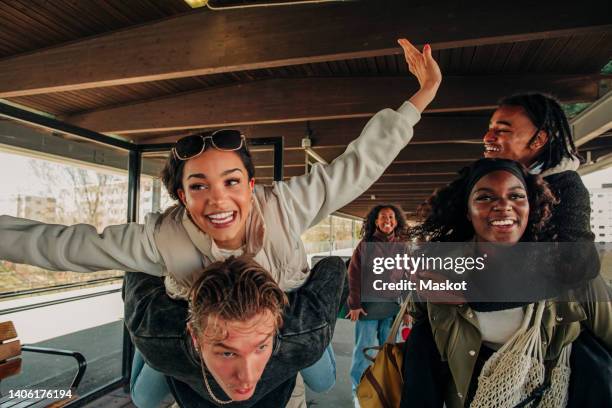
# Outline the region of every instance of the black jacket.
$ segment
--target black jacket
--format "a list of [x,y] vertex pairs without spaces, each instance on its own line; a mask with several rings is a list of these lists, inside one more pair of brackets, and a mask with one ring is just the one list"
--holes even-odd
[[568,284],[568,288],[572,288],[576,282],[580,282],[594,278],[599,273],[600,267],[599,255],[594,242],[595,237],[590,228],[590,217],[591,213],[589,193],[577,172],[569,170],[543,177],[559,201],[553,210],[552,216],[548,223],[550,227],[547,235],[542,241],[561,243],[560,259],[553,260],[558,267],[556,275],[560,276]]
[[[241,403],[233,403],[231,407],[275,407],[284,406],[292,393],[298,371],[315,363],[321,356],[332,339],[339,307],[345,301],[348,294],[348,287],[344,262],[338,257],[329,257],[319,262],[311,272],[311,276],[302,287],[288,294],[289,304],[284,313],[284,324],[280,332],[280,344],[268,363],[251,399]],[[135,345],[152,368],[172,377],[170,384],[176,398],[183,407],[215,407],[204,387],[199,359],[193,347],[186,329],[187,313],[187,302],[170,299],[166,294],[162,279],[141,273],[126,273],[124,282],[125,324]],[[227,399],[225,394],[210,376],[210,386],[217,397]]]
[[594,235],[591,230],[590,225],[591,208],[590,207],[590,196],[578,173],[574,171],[569,170],[543,177],[559,201],[559,204],[554,208],[551,220],[548,222],[552,227],[553,236],[547,241],[564,242],[594,241]]

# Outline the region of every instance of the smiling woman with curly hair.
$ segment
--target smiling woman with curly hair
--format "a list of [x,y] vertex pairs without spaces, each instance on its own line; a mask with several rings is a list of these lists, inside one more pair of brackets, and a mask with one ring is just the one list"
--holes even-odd
[[388,336],[395,316],[399,310],[399,305],[394,301],[381,302],[368,299],[371,294],[366,291],[361,292],[372,285],[367,283],[372,276],[368,262],[363,260],[371,255],[372,245],[376,247],[373,252],[385,254],[385,246],[400,242],[406,226],[405,218],[402,209],[395,205],[384,203],[373,207],[365,217],[361,233],[362,240],[358,244],[352,255],[348,270],[349,280],[349,292],[348,305],[350,310],[347,317],[355,322],[355,342],[350,372],[354,404],[359,407],[356,394],[357,387],[364,372],[371,363],[364,355],[364,348],[378,344],[382,345]]
[[408,231],[408,238],[424,241],[437,242],[460,242],[472,239],[475,233],[472,222],[465,216],[468,212],[468,202],[466,198],[466,191],[475,174],[480,172],[482,168],[492,163],[505,164],[511,164],[519,171],[525,181],[528,194],[529,210],[528,227],[519,241],[542,241],[547,232],[547,223],[551,216],[553,206],[558,202],[544,180],[540,177],[529,173],[525,167],[511,160],[499,159],[481,159],[462,169],[458,177],[447,186],[438,190],[419,206],[417,213],[422,222]]
[[[510,298],[487,298],[495,301],[483,301],[468,290],[463,298],[451,303],[437,301],[418,292],[410,308],[414,321],[413,329],[404,347],[402,407],[463,407],[476,405],[493,394],[497,395],[508,390],[510,400],[520,393],[517,403],[533,396],[530,379],[523,381],[510,379],[498,370],[482,381],[482,370],[497,350],[521,334],[521,325],[529,322],[530,310],[539,307],[547,312],[540,314],[541,356],[547,364],[547,376],[553,367],[569,368],[570,362],[584,357],[580,343],[585,336],[604,345],[609,350],[612,346],[610,290],[598,274],[597,254],[593,255],[592,269],[578,270],[557,251],[550,258],[546,250],[535,248],[536,259],[528,253],[536,246],[517,246],[519,242],[550,241],[550,218],[557,200],[541,177],[528,172],[524,165],[510,159],[480,159],[461,171],[459,177],[447,186],[435,192],[419,209],[422,222],[408,231],[409,238],[420,241],[437,242],[456,242],[475,241],[475,251],[490,255],[485,268],[471,276],[477,280],[486,280],[490,285],[484,287],[488,295],[511,284]],[[578,406],[566,403],[585,395],[573,382],[573,388],[568,388],[568,374],[540,384],[544,397],[554,400],[553,406]],[[549,286],[531,286],[530,277],[552,278],[548,283],[561,282],[570,277],[584,286],[586,295],[580,299],[569,296],[565,285],[552,291]],[[585,255],[570,251],[568,259]],[[600,395],[606,392],[602,384],[595,394]],[[534,296],[527,299],[523,295],[533,289]],[[489,406],[520,406],[493,403]],[[513,267],[507,268],[506,261],[513,261]],[[609,406],[609,400],[605,405],[589,404],[589,406]],[[496,244],[493,250],[486,244]]]

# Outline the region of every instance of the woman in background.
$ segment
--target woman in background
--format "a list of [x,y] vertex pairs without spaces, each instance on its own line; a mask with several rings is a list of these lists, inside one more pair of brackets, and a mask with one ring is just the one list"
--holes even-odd
[[363,356],[365,348],[384,344],[388,336],[395,317],[399,310],[398,302],[371,302],[362,301],[362,280],[369,281],[367,277],[372,277],[372,270],[367,270],[362,261],[367,251],[376,249],[367,247],[369,243],[382,244],[387,243],[400,242],[406,226],[405,218],[401,209],[397,206],[389,204],[380,204],[371,209],[365,218],[361,233],[362,240],[358,244],[353,254],[348,268],[349,282],[349,295],[348,304],[350,311],[346,317],[355,322],[355,342],[350,373],[354,405],[359,406],[356,394],[357,387],[364,372],[368,366],[373,364]]

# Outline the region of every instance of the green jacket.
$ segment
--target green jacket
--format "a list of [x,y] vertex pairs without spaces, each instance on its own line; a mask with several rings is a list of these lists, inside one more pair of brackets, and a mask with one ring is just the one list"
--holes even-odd
[[[416,320],[428,317],[433,333],[434,340],[443,361],[447,361],[454,381],[446,387],[445,401],[447,408],[464,407],[475,364],[481,345],[481,336],[476,315],[467,304],[456,305],[412,302],[409,311]],[[608,347],[612,349],[612,296],[609,288],[599,275],[588,286],[584,302],[560,302],[553,300],[547,300],[542,322],[542,335],[546,361],[556,359],[564,346],[574,341],[583,329],[589,330]]]

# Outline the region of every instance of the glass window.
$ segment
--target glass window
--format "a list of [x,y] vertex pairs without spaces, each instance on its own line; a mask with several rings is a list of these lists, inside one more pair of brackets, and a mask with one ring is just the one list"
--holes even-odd
[[360,239],[360,233],[362,221],[338,216],[333,216],[333,234],[334,254],[343,255],[351,255],[353,251]]
[[[0,187],[2,200],[0,200],[0,213],[47,223],[70,225],[80,223],[93,225],[100,232],[107,226],[125,222],[127,213],[127,171],[123,170],[98,167],[76,162],[62,163],[56,160],[28,155],[5,148],[0,150]],[[97,281],[123,276],[121,271],[109,271],[89,273],[51,272],[32,266],[0,261],[0,271],[3,281],[1,292],[16,292],[55,286]]]
[[[67,136],[8,120],[1,120],[0,125],[0,213],[51,223],[68,224],[83,223],[92,224],[99,232],[109,225],[125,223],[127,216],[127,176],[128,152],[71,136]],[[91,273],[56,272],[0,260],[0,321],[13,321],[21,343],[81,352],[87,360],[87,370],[77,392],[81,395],[121,377],[123,338],[123,305],[120,294],[123,271],[106,271]],[[66,389],[76,372],[76,361],[71,358],[23,352],[21,373],[0,381],[0,395],[6,396],[10,389]]]
[[309,262],[313,257],[334,255],[346,257],[350,257],[356,245],[359,241],[359,234],[362,222],[338,216],[330,216],[321,221],[320,223],[306,231],[301,238],[304,243]]
[[143,223],[146,215],[151,212],[160,212],[177,203],[170,198],[160,178],[160,174],[166,159],[168,152],[161,153],[151,153],[143,154],[141,162],[141,172],[139,202],[139,222]]

